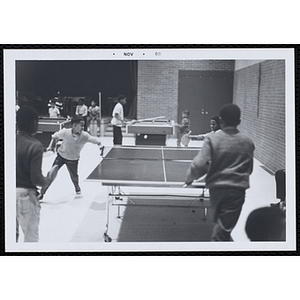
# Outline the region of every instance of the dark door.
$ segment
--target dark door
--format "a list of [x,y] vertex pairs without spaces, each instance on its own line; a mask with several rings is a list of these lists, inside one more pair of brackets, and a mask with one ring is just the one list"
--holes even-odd
[[233,72],[225,71],[179,71],[179,88],[178,111],[178,122],[181,122],[181,112],[186,109],[190,111],[191,129],[194,134],[201,133],[205,133],[210,131],[210,120],[212,116],[219,115],[220,108],[225,104],[232,103],[233,89]]

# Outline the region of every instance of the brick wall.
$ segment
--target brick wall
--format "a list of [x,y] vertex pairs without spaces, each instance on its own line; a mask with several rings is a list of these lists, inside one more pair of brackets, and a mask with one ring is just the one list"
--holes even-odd
[[138,61],[138,73],[137,106],[137,119],[159,116],[166,116],[167,119],[172,120],[177,120],[178,98],[178,90],[179,70],[222,71],[234,71],[234,61],[230,60],[221,61],[217,60],[176,60],[168,61],[164,60],[148,61]]
[[[242,122],[238,129],[250,136],[254,141],[256,146],[255,157],[263,164],[273,171],[283,168],[285,168],[285,64],[284,60],[267,60],[235,71],[234,82],[233,102],[240,106],[242,113]],[[222,71],[234,71],[235,62],[231,60],[209,60],[187,61],[177,60],[167,61],[163,60],[153,61],[145,61],[138,61],[137,118],[144,118],[162,115],[171,120],[177,120],[178,90],[178,86],[179,70]]]
[[242,121],[239,127],[240,130],[248,135],[254,140],[256,148],[255,153],[255,157],[264,165],[274,172],[279,169],[285,168],[285,64],[284,60],[268,60],[236,71],[234,77],[234,81],[233,102],[240,106],[242,113],[241,119]]

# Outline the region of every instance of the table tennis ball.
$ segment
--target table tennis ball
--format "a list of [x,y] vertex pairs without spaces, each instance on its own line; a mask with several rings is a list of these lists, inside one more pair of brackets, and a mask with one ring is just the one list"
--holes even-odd
[[149,137],[146,135],[144,135],[144,139],[147,139]]

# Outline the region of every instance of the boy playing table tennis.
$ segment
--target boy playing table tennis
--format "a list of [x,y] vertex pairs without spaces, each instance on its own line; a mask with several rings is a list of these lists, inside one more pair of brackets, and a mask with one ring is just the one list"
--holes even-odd
[[112,118],[111,123],[113,126],[113,144],[116,145],[122,145],[123,136],[122,133],[122,127],[125,122],[124,115],[124,111],[123,106],[127,104],[126,98],[127,100],[126,96],[122,94],[118,96],[118,102],[115,106],[112,113]]
[[232,241],[231,233],[237,222],[241,212],[245,197],[245,190],[249,188],[249,178],[253,168],[253,155],[255,146],[252,140],[240,132],[237,127],[240,123],[240,110],[238,106],[233,104],[227,104],[221,108],[220,114],[222,130],[209,135],[204,140],[202,149],[194,159],[187,173],[186,185],[191,184],[193,180],[197,179],[206,174],[206,185],[209,189],[212,205],[214,212],[214,229],[212,237],[212,241]]
[[54,142],[58,140],[62,140],[62,143],[58,150],[57,156],[55,160],[49,173],[53,179],[49,185],[41,189],[41,194],[40,192],[39,199],[41,200],[52,182],[55,178],[59,169],[65,164],[69,172],[70,176],[75,188],[76,193],[79,195],[81,194],[81,189],[79,185],[78,166],[81,151],[84,145],[88,142],[99,145],[101,145],[100,139],[92,136],[83,130],[84,128],[84,121],[82,117],[78,116],[74,116],[71,121],[72,127],[68,129],[64,128],[57,132],[52,135],[52,139],[46,151],[54,150],[52,146]]
[[185,134],[187,134],[190,130],[190,121],[189,116],[190,114],[188,110],[186,110],[182,112],[182,117],[181,124],[176,124],[177,130],[177,146],[180,147],[181,145],[181,137]]
[[218,116],[213,116],[210,121],[210,125],[211,131],[205,134],[200,134],[195,136],[193,135],[188,134],[188,137],[192,140],[198,140],[202,141],[208,135],[212,133],[214,133],[221,129],[220,121],[220,117]]

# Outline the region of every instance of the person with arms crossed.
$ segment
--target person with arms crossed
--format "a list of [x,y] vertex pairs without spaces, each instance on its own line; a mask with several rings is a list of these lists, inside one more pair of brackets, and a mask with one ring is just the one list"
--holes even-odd
[[112,113],[112,118],[111,123],[113,126],[113,144],[116,145],[122,145],[122,141],[123,137],[122,132],[122,126],[125,122],[124,115],[124,111],[123,107],[126,103],[126,96],[124,95],[119,95],[118,98],[118,102],[115,106]]
[[76,194],[79,195],[81,194],[81,189],[79,185],[78,166],[79,161],[80,157],[80,153],[85,144],[89,142],[94,144],[101,145],[100,139],[92,136],[83,130],[84,128],[84,121],[82,117],[78,116],[74,116],[71,120],[72,127],[67,129],[65,127],[52,135],[52,139],[47,149],[47,151],[53,150],[53,144],[58,140],[62,140],[62,143],[58,150],[56,158],[49,173],[51,174],[52,181],[47,186],[42,188],[39,196],[39,200],[43,199],[46,192],[52,182],[55,178],[57,174],[59,169],[64,165],[66,165],[75,188]]
[[40,213],[41,207],[37,197],[38,195],[37,186],[44,187],[48,185],[51,179],[43,176],[42,171],[43,145],[32,136],[36,133],[38,126],[38,114],[36,110],[29,106],[25,106],[18,109],[16,118],[18,130],[16,138],[16,223],[16,240],[18,243],[19,235],[19,225],[24,233],[24,242],[39,242],[39,231]]
[[250,187],[249,178],[253,170],[253,158],[255,146],[252,140],[248,137],[240,132],[237,127],[240,123],[240,110],[238,106],[234,104],[227,104],[221,108],[220,115],[222,130],[207,136],[204,140],[202,149],[194,159],[187,172],[186,186],[190,185],[194,180],[198,179],[206,174],[205,182],[210,194],[210,198],[214,214],[214,227],[212,237],[212,241],[233,241],[231,233],[239,218],[245,198],[245,191]]
[[82,98],[81,97],[78,101],[78,105],[76,107],[75,115],[80,116],[82,117],[85,123],[84,126],[84,130],[88,129],[87,128],[87,121],[88,109],[86,105],[84,103],[84,99]]

